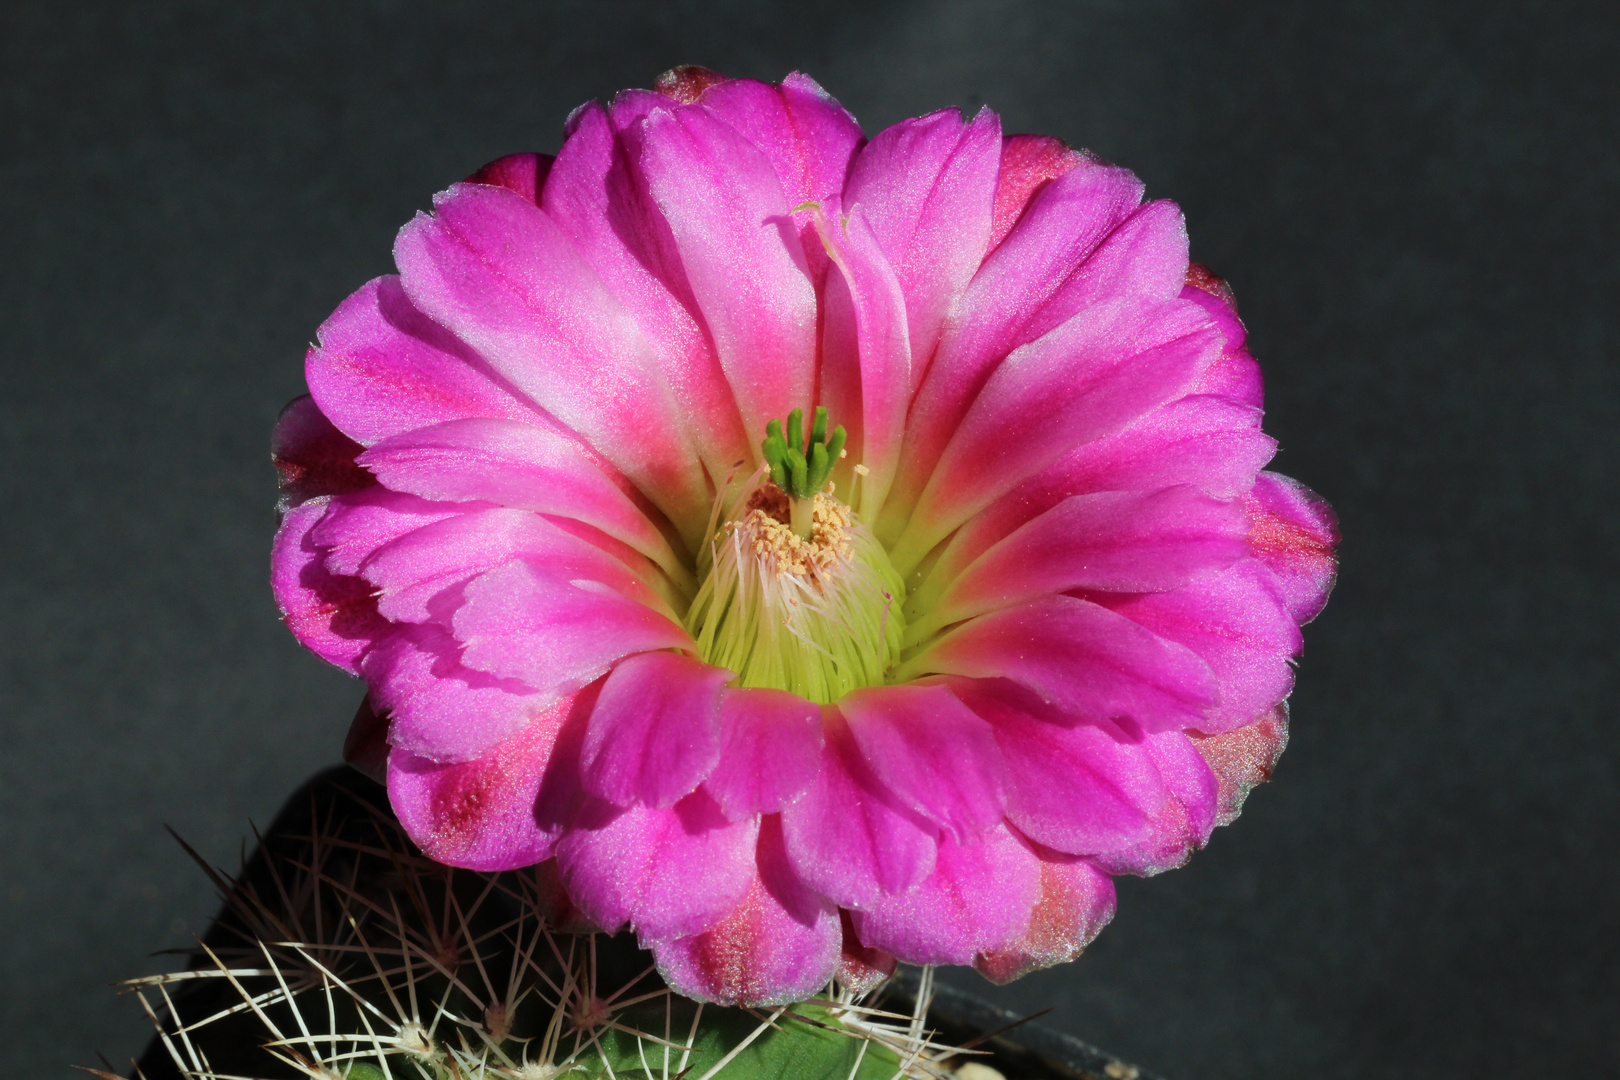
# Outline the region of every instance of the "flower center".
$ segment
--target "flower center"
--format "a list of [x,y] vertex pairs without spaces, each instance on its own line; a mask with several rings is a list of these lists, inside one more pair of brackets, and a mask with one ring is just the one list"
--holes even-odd
[[[705,556],[710,565],[685,620],[704,661],[736,672],[735,686],[781,689],[825,705],[858,688],[884,683],[887,670],[898,660],[904,628],[903,585],[882,546],[844,503],[834,498],[827,476],[843,442],[841,427],[829,445],[819,440],[825,432],[825,410],[817,409],[815,433],[808,451],[797,452],[801,477],[795,483],[793,455],[800,434],[797,411],[789,419],[790,444],[783,453],[780,425],[773,421],[765,455],[774,475],[780,467],[788,484],[772,479],[755,488],[716,533]],[[808,487],[812,475],[822,490]]]

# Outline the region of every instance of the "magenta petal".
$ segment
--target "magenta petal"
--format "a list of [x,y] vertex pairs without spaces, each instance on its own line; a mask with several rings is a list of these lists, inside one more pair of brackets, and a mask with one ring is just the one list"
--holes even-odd
[[1048,182],[1072,170],[1087,160],[1086,155],[1067,146],[1055,137],[1020,134],[1004,137],[992,218],[991,248],[998,246],[1021,216],[1035,193]]
[[1193,746],[1209,765],[1218,785],[1215,825],[1226,825],[1236,820],[1249,793],[1259,784],[1269,779],[1288,741],[1288,708],[1281,703],[1254,724],[1215,735],[1188,732]]
[[840,961],[842,938],[838,909],[829,901],[805,887],[794,874],[782,848],[780,822],[773,815],[761,823],[757,854],[758,871],[741,903],[717,925],[695,936],[649,942],[663,976],[672,988],[684,996],[722,1005],[771,1006],[801,1001],[817,994],[833,975]]
[[394,747],[439,763],[471,760],[517,732],[558,697],[541,692],[517,680],[500,678],[463,664],[459,645],[442,626],[431,625],[401,627],[366,654],[360,664],[376,707],[390,716],[389,741]]
[[823,722],[827,740],[818,777],[806,792],[783,810],[782,818],[787,851],[799,876],[812,888],[845,907],[861,908],[883,894],[904,892],[929,873],[934,864],[937,832],[914,814],[890,805],[880,783],[862,759],[843,718],[832,707],[823,708]]
[[974,959],[974,967],[994,984],[1002,985],[1031,972],[1075,959],[1113,917],[1117,902],[1112,878],[1087,861],[1040,851],[1040,894],[1031,914],[1029,928],[1023,937],[1000,948],[982,953]]
[[745,435],[751,440],[762,439],[766,421],[813,404],[816,350],[816,300],[790,205],[770,161],[740,134],[698,105],[651,113],[645,122],[640,163],[651,191],[674,236],[693,295],[709,331],[741,413]]
[[421,215],[401,230],[394,250],[406,292],[420,309],[467,341],[512,385],[582,437],[676,521],[699,529],[710,500],[673,394],[659,373],[650,342],[559,226],[541,210],[505,188],[463,183],[436,197],[434,216]]
[[674,562],[667,541],[646,516],[574,441],[554,431],[510,420],[483,418],[452,421],[387,438],[366,451],[359,461],[390,488],[438,501],[475,501],[574,518],[599,529],[663,564]]
[[755,877],[754,853],[759,829],[758,819],[729,823],[708,794],[698,790],[668,809],[644,806],[621,809],[604,802],[592,802],[576,819],[573,830],[558,844],[558,860],[570,898],[598,925],[611,932],[628,922],[638,935],[651,939],[672,938],[701,933],[721,922],[742,901]]
[[556,702],[512,736],[474,760],[443,765],[396,747],[388,761],[389,796],[401,823],[426,855],[438,862],[485,871],[502,870],[533,864],[549,857],[558,837],[558,827],[537,821],[535,807],[544,785],[570,782],[570,777],[547,775],[559,772],[553,754],[574,710],[575,700],[569,697]]
[[370,282],[348,298],[320,328],[306,360],[306,378],[315,401],[343,432],[364,445],[397,433],[448,420],[476,416],[531,420],[539,416],[472,348],[419,311],[406,296],[397,276],[386,276]]
[[453,616],[453,629],[464,645],[464,663],[493,674],[521,680],[540,691],[566,693],[598,678],[616,659],[633,653],[665,648],[692,649],[691,638],[667,617],[596,582],[558,577],[539,565],[520,559],[483,574],[465,587],[465,602]]
[[1025,935],[1041,884],[1040,860],[1023,840],[1003,825],[964,845],[941,841],[935,871],[907,893],[879,897],[868,910],[853,912],[852,919],[862,941],[913,964],[970,964],[978,953],[1006,949]]
[[1167,797],[1151,816],[1149,836],[1131,847],[1097,854],[1094,861],[1107,873],[1149,876],[1184,865],[1194,850],[1206,844],[1215,823],[1219,795],[1218,782],[1203,757],[1199,755],[1189,738],[1181,732],[1165,732],[1145,737],[1144,745],[1164,781]]
[[359,662],[366,650],[391,632],[391,627],[379,614],[371,585],[357,577],[337,575],[326,569],[323,550],[315,543],[312,534],[330,508],[330,500],[324,497],[295,506],[284,514],[271,549],[271,584],[283,620],[299,642],[326,661],[357,675]]
[[1001,820],[1004,806],[1005,769],[990,726],[941,685],[924,686],[904,685],[856,690],[840,700],[838,706],[859,749],[874,774],[901,803],[941,827],[947,835],[961,843]]
[[732,673],[672,652],[647,652],[626,658],[615,667],[604,684],[588,728],[582,757],[583,781],[587,792],[620,806],[642,805],[668,807],[697,787],[712,770],[720,757],[720,702],[722,689]]
[[1208,734],[1247,725],[1279,703],[1293,687],[1293,670],[1289,660],[1300,650],[1301,634],[1273,580],[1255,559],[1245,559],[1220,573],[1204,576],[1173,592],[1130,597],[1097,597],[1097,602],[1144,627],[1162,639],[1181,644],[1206,662],[1219,684],[1219,702],[1194,726]]
[[850,460],[864,465],[870,472],[859,481],[859,502],[855,507],[863,518],[874,521],[890,486],[898,461],[910,397],[912,350],[907,328],[907,304],[897,277],[876,242],[859,209],[838,225],[817,216],[817,226],[827,252],[840,273],[826,285],[825,326],[822,377],[822,400],[832,415],[841,418],[848,432]]
[[917,386],[938,342],[945,314],[979,267],[989,246],[992,212],[1001,160],[1001,134],[998,116],[985,108],[969,123],[954,109],[899,122],[876,135],[856,157],[843,193],[843,207],[852,214],[859,208],[896,273],[905,298],[905,314],[916,365],[906,395]]
[[849,909],[840,909],[843,937],[842,953],[835,978],[839,986],[853,993],[866,994],[876,989],[893,975],[897,966],[897,958],[885,951],[864,945],[856,934]]
[[1065,716],[1095,722],[1125,718],[1151,732],[1197,725],[1217,698],[1217,685],[1207,664],[1185,646],[1160,638],[1136,623],[1094,603],[1067,596],[1054,596],[980,617],[948,633],[901,669],[901,677],[933,672],[979,678],[1003,677],[1025,686]]
[[1142,306],[1133,303],[1087,312],[1011,356],[991,376],[952,437],[919,500],[901,546],[920,554],[1019,482],[1046,467],[1076,445],[1116,432],[1138,417],[1185,393],[1194,376],[1219,352],[1221,340],[1200,307],[1184,301]]
[[283,512],[315,497],[345,493],[376,484],[375,478],[355,462],[363,447],[337,429],[307,394],[291,401],[280,413],[272,437],[272,459],[280,478],[280,498],[278,509]]
[[721,746],[719,763],[703,783],[729,819],[736,820],[756,814],[777,812],[810,787],[821,767],[823,742],[819,707],[800,696],[783,691],[753,688],[728,688],[721,697]]
[[1337,520],[1327,502],[1303,485],[1278,473],[1262,472],[1255,482],[1252,505],[1254,523],[1249,540],[1255,553],[1277,581],[1297,624],[1307,623],[1322,611],[1337,575],[1334,551],[1339,539]]
[[1166,797],[1165,785],[1153,760],[1141,744],[1126,739],[1111,725],[1060,725],[1031,715],[992,681],[965,683],[959,680],[952,684],[972,709],[994,726],[995,737],[1007,764],[1007,818],[1028,837],[1057,851],[1087,855],[1129,847],[1146,839],[1150,831],[1150,815],[1158,810]]
[[988,550],[946,587],[938,604],[927,613],[934,625],[947,625],[981,613],[1053,593],[1079,589],[1117,593],[1164,592],[1184,584],[1196,574],[1222,569],[1247,554],[1248,516],[1239,503],[1216,500],[1187,484],[1154,492],[1102,492],[1071,497],[1026,524]]
[[726,80],[706,88],[696,102],[742,135],[770,161],[790,207],[835,197],[843,189],[852,159],[863,138],[857,121],[811,78],[793,72],[778,86],[747,79]]
[[552,155],[529,152],[509,154],[486,164],[467,178],[467,182],[488,184],[508,188],[533,204],[539,205],[541,191],[555,159]]
[[358,575],[365,563],[377,549],[425,526],[460,515],[475,507],[433,502],[374,486],[334,497],[327,503],[327,511],[311,531],[311,542],[323,550],[326,568],[335,574]]

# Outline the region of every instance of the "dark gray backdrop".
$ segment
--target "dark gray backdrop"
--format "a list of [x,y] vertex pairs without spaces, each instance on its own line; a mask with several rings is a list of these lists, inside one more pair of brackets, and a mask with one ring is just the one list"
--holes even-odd
[[301,390],[302,348],[344,294],[389,267],[393,232],[437,190],[497,154],[555,147],[569,109],[687,61],[772,80],[801,67],[848,104],[869,130],[949,104],[998,108],[1008,129],[1054,133],[1132,168],[1188,212],[1195,256],[1232,280],[1268,377],[1268,428],[1283,441],[1278,466],[1329,496],[1345,523],[1341,587],[1306,639],[1291,746],[1273,783],[1185,870],[1121,887],[1121,915],[1086,957],[998,995],[1174,1078],[1610,1076],[1620,1062],[1615,699],[1617,328],[1617,38],[1598,5],[1108,2],[314,4],[237,2],[12,4],[0,18],[0,319],[4,672],[0,678],[1,1072],[67,1078],[64,1062],[127,1061],[146,1037],[135,1007],[105,985],[154,968],[147,952],[184,943],[214,908],[209,888],[160,827],[169,822],[212,859],[231,862],[250,818],[265,822],[300,779],[334,758],[360,687],[299,652],[276,620],[265,579],[273,493],[266,438],[278,406]]

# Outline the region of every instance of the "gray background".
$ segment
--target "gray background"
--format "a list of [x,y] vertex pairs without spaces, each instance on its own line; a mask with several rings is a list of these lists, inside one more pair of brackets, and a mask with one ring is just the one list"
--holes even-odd
[[208,885],[161,829],[167,821],[212,859],[232,863],[250,818],[265,823],[300,780],[335,757],[360,687],[299,652],[276,619],[265,580],[274,491],[266,440],[278,406],[301,391],[301,351],[320,321],[356,285],[389,268],[393,232],[438,189],[506,151],[555,149],[569,109],[687,61],[772,80],[801,67],[848,104],[869,130],[948,104],[995,106],[1009,129],[1053,133],[1131,167],[1188,212],[1195,256],[1232,280],[1268,377],[1268,426],[1284,446],[1277,465],[1329,496],[1345,522],[1342,585],[1308,634],[1290,748],[1273,783],[1188,867],[1150,882],[1122,881],[1120,916],[1084,959],[995,995],[1174,1078],[1612,1076],[1620,1061],[1615,704],[1617,351],[1617,38],[1600,5],[1092,2],[284,4],[237,2],[10,4],[0,16],[0,391],[3,672],[0,676],[0,1068],[17,1077],[68,1077],[64,1063],[126,1062],[147,1037],[133,1003],[106,989],[203,925],[215,905]]

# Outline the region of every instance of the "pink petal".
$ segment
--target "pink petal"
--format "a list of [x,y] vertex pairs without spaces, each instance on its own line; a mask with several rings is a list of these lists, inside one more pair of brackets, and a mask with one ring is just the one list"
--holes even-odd
[[767,157],[780,183],[788,206],[828,200],[843,190],[850,164],[863,138],[858,122],[814,80],[795,71],[777,86],[747,79],[723,80],[706,88],[696,101],[714,116],[737,131]]
[[509,189],[529,202],[539,205],[541,191],[555,160],[554,156],[535,153],[515,153],[500,158],[485,165],[467,178],[467,182],[495,185]]
[[1096,601],[1164,639],[1184,646],[1210,666],[1219,687],[1219,702],[1194,726],[1208,734],[1246,725],[1272,709],[1290,691],[1294,675],[1289,659],[1298,653],[1302,642],[1298,628],[1270,577],[1255,559],[1246,559],[1221,573],[1204,576],[1173,592],[1131,597],[1096,596]]
[[478,575],[520,556],[546,565],[553,575],[599,582],[627,597],[657,609],[664,603],[631,569],[612,555],[535,514],[520,510],[484,509],[462,514],[426,525],[378,548],[365,562],[361,575],[377,587],[379,612],[393,621],[421,622],[434,618],[448,625],[463,598],[459,587]]
[[1094,860],[1100,868],[1111,874],[1130,873],[1147,877],[1185,864],[1194,849],[1204,847],[1215,824],[1219,786],[1207,763],[1194,748],[1189,738],[1181,732],[1165,732],[1145,737],[1144,745],[1163,779],[1167,797],[1152,815],[1149,836],[1134,846],[1098,854]]
[[816,301],[790,204],[770,161],[742,136],[698,105],[651,113],[645,122],[640,163],[651,192],[673,234],[695,301],[707,326],[738,405],[747,439],[762,439],[766,421],[813,404],[816,350]]
[[1322,611],[1336,578],[1336,560],[1333,552],[1339,540],[1337,520],[1327,502],[1303,485],[1280,474],[1264,472],[1256,480],[1251,508],[1255,520],[1250,533],[1251,548],[1276,580],[1296,622],[1304,625]]
[[1269,779],[1288,741],[1288,708],[1283,702],[1256,723],[1216,735],[1188,732],[1193,746],[1210,766],[1218,785],[1216,825],[1228,825],[1237,818],[1248,795],[1257,785]]
[[561,830],[559,826],[537,820],[536,805],[546,787],[571,787],[572,781],[560,745],[583,718],[573,698],[560,699],[516,733],[475,760],[443,765],[396,747],[388,762],[389,797],[403,826],[426,855],[439,862],[486,872],[529,865],[550,857]]
[[999,680],[974,681],[952,680],[953,688],[974,711],[994,726],[994,734],[1007,765],[1007,818],[1029,838],[1059,851],[1080,855],[1124,849],[1148,838],[1151,816],[1167,798],[1164,783],[1150,755],[1139,743],[1125,738],[1113,725],[1061,725],[1031,714]]
[[1002,141],[1000,167],[993,207],[990,249],[998,246],[1021,216],[1036,192],[1049,181],[1063,175],[1088,160],[1084,153],[1070,148],[1058,139],[1047,136],[1020,134],[1005,137]]
[[813,889],[845,907],[861,908],[885,893],[901,893],[930,873],[935,861],[936,831],[913,813],[890,804],[882,786],[864,762],[842,717],[831,707],[823,707],[823,724],[827,739],[820,772],[808,790],[781,812],[787,851],[799,876]]
[[618,664],[607,678],[589,724],[583,754],[583,781],[587,792],[618,805],[669,806],[698,787],[720,758],[720,704],[722,689],[732,673],[674,652],[648,652],[629,657]]
[[943,686],[904,685],[869,688],[849,693],[837,703],[853,737],[874,775],[903,805],[931,821],[960,843],[1001,821],[1004,807],[1005,770],[991,727]]
[[1006,949],[1028,932],[1032,909],[1040,894],[1040,861],[1027,844],[1003,825],[964,845],[941,841],[935,870],[917,886],[904,894],[878,897],[868,910],[853,912],[852,919],[862,941],[914,964],[970,964],[978,953]]
[[759,828],[758,819],[730,823],[705,793],[698,790],[669,808],[640,806],[623,809],[594,800],[577,817],[573,830],[558,843],[558,860],[570,898],[599,926],[611,932],[628,922],[636,933],[646,939],[674,938],[701,933],[721,922],[743,900],[755,875],[754,855]]
[[622,490],[572,440],[540,427],[504,419],[480,418],[451,421],[384,439],[363,454],[360,462],[390,488],[438,501],[479,501],[578,519],[620,540],[661,564],[675,562],[667,540]]
[[511,384],[579,435],[620,470],[674,520],[700,530],[709,507],[707,491],[674,396],[660,375],[649,341],[559,226],[541,210],[504,188],[463,183],[436,197],[434,216],[420,215],[401,230],[394,250],[406,292],[421,310],[471,344]]
[[374,643],[390,633],[390,626],[379,614],[371,585],[357,577],[336,575],[325,567],[324,552],[314,541],[313,532],[331,506],[329,496],[296,505],[284,514],[271,549],[271,585],[284,621],[299,642],[329,663],[357,675],[359,659]]
[[1157,636],[1127,618],[1091,602],[1067,596],[1054,596],[979,617],[948,633],[898,670],[897,681],[933,672],[979,678],[1004,677],[1026,687],[1067,717],[1094,722],[1125,718],[1151,732],[1198,725],[1217,698],[1217,684],[1208,666],[1187,647]]
[[429,624],[400,627],[365,655],[359,666],[367,681],[375,706],[390,716],[389,742],[396,748],[435,762],[458,762],[472,760],[521,730],[560,695],[543,692],[515,679],[501,678],[463,664],[461,647],[443,627]]
[[875,135],[856,158],[843,193],[843,208],[852,214],[859,207],[897,276],[905,298],[904,311],[915,361],[905,396],[916,388],[937,346],[946,312],[979,267],[989,246],[992,212],[1001,157],[1000,118],[985,108],[969,123],[954,108],[896,124]]
[[1001,948],[981,953],[974,961],[974,968],[991,981],[1001,986],[1031,972],[1076,959],[1112,918],[1117,904],[1112,878],[1086,861],[1040,851],[1040,895],[1032,911],[1029,928],[1023,937]]
[[1071,497],[1026,524],[989,549],[945,588],[937,604],[928,609],[928,622],[936,627],[1052,593],[1078,589],[1120,593],[1168,591],[1184,584],[1195,575],[1224,568],[1245,555],[1248,518],[1240,504],[1215,500],[1187,484],[1154,492],[1102,492]]
[[817,994],[831,978],[840,961],[842,940],[838,908],[803,885],[793,873],[782,847],[780,822],[773,815],[761,823],[757,853],[757,871],[741,903],[717,925],[698,935],[649,943],[666,983],[683,996],[721,1005],[770,1006],[801,1001]]
[[390,750],[387,739],[389,725],[387,719],[375,710],[368,695],[358,707],[344,742],[342,753],[344,761],[366,776],[381,784],[387,783],[387,766]]
[[354,461],[363,448],[337,429],[319,409],[308,394],[291,401],[280,413],[272,437],[272,459],[280,478],[280,498],[278,509],[282,513],[312,498],[345,493],[374,485],[376,479]]
[[1016,484],[1051,464],[1074,446],[1116,432],[1140,416],[1184,394],[1189,383],[1219,351],[1220,338],[1199,306],[1182,302],[1147,306],[1134,303],[1091,310],[1009,357],[990,378],[957,429],[917,503],[912,520],[895,553],[897,570],[909,559],[899,549],[920,554]]
[[721,746],[719,763],[703,783],[729,819],[736,820],[756,814],[777,812],[808,789],[821,767],[823,742],[819,707],[798,695],[776,690],[751,688],[728,688],[721,697]]
[[326,568],[335,574],[358,575],[366,562],[379,548],[421,528],[481,508],[475,505],[436,503],[375,486],[330,498],[325,514],[312,530],[311,541],[323,551]]
[[472,348],[420,312],[406,296],[395,275],[372,280],[343,302],[317,333],[319,344],[308,352],[305,374],[314,400],[344,433],[365,446],[389,435],[452,419],[485,416],[526,420],[538,418],[534,408]]
[[751,457],[750,445],[720,363],[706,335],[674,239],[639,171],[639,128],[616,101],[612,118],[599,104],[586,104],[570,120],[569,133],[544,191],[543,206],[640,327],[661,372],[690,421],[689,433],[711,474],[721,479],[734,463]]
[[[881,251],[862,213],[858,210],[837,226],[816,215],[821,239],[838,272],[826,285],[825,328],[822,377],[822,401],[849,432],[849,461],[863,464],[871,471],[860,480],[858,512],[865,519],[874,521],[892,480],[898,460],[910,396],[911,345],[907,328],[907,302],[893,269]],[[854,475],[841,469],[840,476]]]
[[464,663],[493,674],[520,680],[542,692],[567,693],[595,680],[623,655],[664,648],[692,649],[692,641],[682,629],[663,615],[596,582],[556,577],[541,566],[519,559],[481,575],[465,588],[465,602],[453,615],[454,634],[464,643]]

